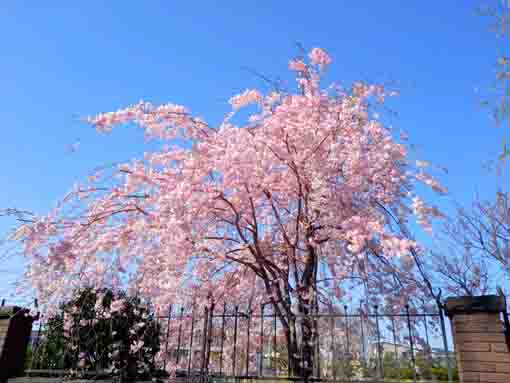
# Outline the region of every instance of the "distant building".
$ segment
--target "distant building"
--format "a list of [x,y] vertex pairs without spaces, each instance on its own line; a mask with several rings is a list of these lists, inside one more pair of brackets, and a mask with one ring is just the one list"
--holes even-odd
[[406,357],[410,352],[410,347],[407,345],[397,344],[389,342],[379,342],[379,353],[377,349],[378,345],[377,341],[372,343],[369,343],[367,351],[367,358],[377,358],[380,352],[381,355],[388,353],[396,354],[397,357]]
[[[441,365],[447,366],[447,357],[454,361],[455,357],[455,353],[451,351],[446,352],[441,348],[431,348],[430,351],[414,348],[414,358],[426,357],[430,357],[439,361]],[[383,356],[388,353],[395,354],[397,358],[408,359],[412,358],[410,345],[401,344],[397,344],[389,342],[380,342],[380,355]],[[373,343],[370,343],[367,354],[368,358],[377,358],[379,355],[377,351],[377,342]]]

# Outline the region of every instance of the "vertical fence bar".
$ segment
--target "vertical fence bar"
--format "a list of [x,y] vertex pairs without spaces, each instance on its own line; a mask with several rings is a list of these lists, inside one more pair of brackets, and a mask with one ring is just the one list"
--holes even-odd
[[223,354],[224,348],[225,328],[225,324],[226,306],[226,302],[224,302],[222,317],[222,327],[221,331],[220,348],[220,375],[222,374],[223,370]]
[[[32,369],[33,363],[33,361],[35,357],[35,351],[36,347],[34,347],[34,343],[35,345],[38,343],[39,339],[39,333],[38,334],[35,342],[31,337],[30,335],[31,342],[30,346],[32,351],[32,355],[30,365],[30,369]],[[39,331],[40,331],[41,320],[40,319],[40,313],[38,309],[38,301],[36,297],[34,300],[34,305],[37,310],[37,317],[36,317],[39,322]],[[6,300],[2,299],[2,305],[0,306],[4,306]]]
[[262,302],[261,306],[261,310],[260,315],[261,316],[260,323],[260,350],[259,371],[260,377],[263,373],[263,369],[264,349],[264,336],[263,332],[264,328],[264,306],[265,306]]
[[[295,364],[293,360],[291,359],[295,356],[291,354],[290,350],[292,349],[292,345],[290,339],[286,339],[287,353],[287,376],[292,378],[296,376]],[[290,327],[294,326],[295,329],[295,318],[291,318],[292,314],[290,314],[289,317],[289,321]]]
[[209,372],[209,368],[210,356],[211,348],[213,333],[213,320],[215,304],[213,300],[211,303],[209,314],[208,329],[208,338],[207,349],[206,370],[207,375]]
[[[302,341],[301,340],[300,347],[300,376],[304,376],[302,375],[304,372],[304,363],[303,365],[304,359],[304,355],[303,346],[304,342]],[[276,368],[275,366],[275,370],[276,372]],[[276,361],[274,362],[276,363]],[[274,365],[276,366],[276,364]],[[307,383],[306,381],[305,383]]]
[[410,347],[411,355],[413,366],[413,381],[416,383],[416,378],[417,380],[416,373],[416,362],[414,354],[414,347],[412,335],[412,330],[410,317],[409,310],[409,305],[405,305],[406,311],[406,316],[407,320],[408,328],[410,343]]
[[[348,306],[344,304],[345,329],[346,331],[346,358],[349,364],[349,369],[351,365],[350,342],[350,336],[349,332],[350,330],[349,325],[348,310]],[[349,373],[349,381],[351,381],[351,377]]]
[[401,373],[400,371],[401,367],[400,358],[398,354],[397,341],[395,323],[395,319],[393,315],[391,318],[392,326],[392,330],[394,346],[395,360],[395,365],[396,363],[398,382],[402,381],[401,380]]
[[427,314],[425,314],[423,315],[424,321],[424,326],[426,338],[427,348],[427,353],[430,354],[431,352],[431,348],[429,340],[428,330],[427,321]]
[[[65,363],[65,357],[67,353],[67,347],[68,343],[66,341],[64,344],[62,356],[60,361],[62,365],[63,367]],[[42,346],[42,355],[47,354],[47,342],[44,342]],[[39,359],[37,365],[41,368],[42,361],[43,360]],[[46,322],[46,334],[48,330],[48,319]]]
[[315,337],[316,349],[316,353],[317,361],[316,359],[317,369],[317,375],[318,379],[321,379],[321,363],[320,346],[319,325],[320,317],[317,308],[316,313],[316,318],[314,322],[315,324]]
[[447,340],[446,335],[446,330],[444,316],[443,312],[443,308],[438,303],[438,305],[441,327],[443,346],[444,352],[446,356],[447,367],[448,373],[448,383],[452,383],[453,377],[452,371],[452,367],[450,361],[450,357],[449,353]]
[[[96,371],[98,371],[100,367],[102,359],[102,357],[101,353],[99,349],[99,340],[96,332],[94,332],[95,346],[96,361],[95,363]],[[152,362],[153,366],[155,365],[154,361],[155,353],[153,353]],[[90,325],[92,329],[94,327],[92,318]],[[98,317],[95,313],[94,318]]]
[[334,316],[332,308],[330,306],[330,327],[331,337],[330,335],[331,341],[330,347],[331,361],[331,371],[334,383],[336,383],[337,379],[337,375],[335,365],[334,366],[335,358],[335,346],[334,339],[336,338],[335,335],[334,331],[335,327],[335,316]]
[[207,337],[208,319],[209,311],[208,313],[208,308],[206,305],[204,308],[203,330],[202,334],[201,357],[201,377],[203,377],[204,372],[205,368],[206,358],[206,351]]
[[211,358],[211,349],[213,334],[213,327],[214,311],[214,307],[215,305],[213,300],[211,303],[211,307],[209,310],[209,319],[207,322],[207,352],[206,356],[205,370],[206,374],[209,374],[209,362]]
[[236,375],[236,361],[237,335],[238,315],[238,307],[236,304],[235,309],[234,317],[235,315],[234,322],[234,344],[233,351],[232,370],[232,374],[234,378]]
[[376,326],[377,344],[377,353],[379,372],[379,377],[384,380],[384,373],[382,359],[381,350],[380,329],[379,323],[378,306],[376,306],[378,305],[374,306],[376,322]]
[[366,362],[366,356],[365,341],[364,330],[363,315],[363,311],[361,307],[361,301],[360,304],[360,310],[359,308],[360,316],[360,322],[361,334],[362,352],[362,357],[365,364]]
[[249,362],[250,342],[250,335],[251,315],[251,309],[248,310],[247,327],[247,337],[246,356],[246,361],[245,375],[248,376],[249,374]]
[[[33,363],[35,358],[37,353],[37,359],[38,357],[36,364],[36,368],[39,361],[39,348],[41,333],[42,324],[42,320],[40,316],[39,317],[39,328],[37,334],[37,339],[35,345],[32,345],[33,350],[32,354],[31,365],[31,370],[33,367]],[[62,323],[63,325],[63,320]]]
[[178,366],[180,359],[181,338],[182,330],[182,323],[184,312],[184,307],[181,307],[180,312],[180,319],[178,331],[178,340],[177,347],[176,364],[176,368],[178,368]]
[[195,309],[193,305],[191,315],[191,324],[190,343],[189,347],[188,366],[188,371],[187,376],[189,379],[191,371],[191,366],[193,350],[194,327],[194,315]]
[[[68,347],[67,349],[68,342],[64,342],[62,356],[61,360],[62,368],[65,369],[66,367],[66,355],[68,352]],[[62,310],[62,317],[63,333],[64,335],[65,312],[65,308],[63,305]],[[110,329],[110,337],[111,335],[111,327]],[[45,343],[45,347],[46,349],[46,345]],[[40,364],[39,362],[39,366],[40,368]],[[113,341],[112,344],[113,346]]]
[[[158,309],[156,315],[156,334],[154,334],[155,337],[159,336],[162,332],[163,326],[163,322],[161,321],[162,317],[161,312],[161,307],[158,306]],[[153,358],[154,369],[155,367],[156,369],[155,359],[156,353],[154,353]]]
[[277,322],[277,318],[276,309],[274,309],[273,322],[273,340],[272,357],[271,362],[272,360],[272,367],[274,372],[276,373],[276,342]]
[[427,319],[427,315],[426,312],[423,316],[424,320],[424,325],[426,340],[427,345],[426,358],[427,364],[429,368],[432,368],[432,349],[430,345],[428,332]]
[[[155,325],[156,331],[159,331],[159,305],[158,308],[155,314]],[[156,353],[155,353],[152,348],[151,353],[152,351],[152,365],[155,366],[155,359]],[[147,312],[149,312],[149,307],[147,307]],[[97,348],[97,339],[96,341],[96,350]],[[153,334],[153,336],[156,336],[156,334]],[[97,354],[97,351],[96,352]]]
[[[73,364],[74,364],[73,368],[76,372],[77,369],[79,353],[80,353],[79,336],[79,325],[75,325],[76,323],[73,317],[73,342],[77,350],[76,352],[73,352]],[[78,322],[79,324],[79,319]]]
[[313,327],[314,329],[314,355],[315,361],[314,359],[313,367],[316,372],[316,376],[319,380],[321,377],[321,367],[320,348],[319,325],[320,318],[318,305],[317,300],[317,294],[315,294],[314,313]]
[[165,353],[164,368],[166,371],[166,361],[168,357],[168,342],[170,331],[170,324],[172,312],[172,304],[170,304],[167,318],[167,327],[165,343]]
[[347,356],[349,355],[350,351],[350,341],[349,328],[348,309],[347,305],[344,305],[344,313],[345,321],[346,339],[346,352]]
[[[33,347],[33,353],[32,358],[34,358],[36,354],[36,350],[38,355],[39,353],[39,347],[41,335],[42,327],[42,318],[39,312],[38,311],[37,317],[38,315],[39,325],[39,326],[37,334],[37,338],[35,347]],[[32,362],[31,360],[31,364],[32,366]],[[38,306],[39,305],[35,306],[38,307]],[[36,302],[37,304],[37,299]]]

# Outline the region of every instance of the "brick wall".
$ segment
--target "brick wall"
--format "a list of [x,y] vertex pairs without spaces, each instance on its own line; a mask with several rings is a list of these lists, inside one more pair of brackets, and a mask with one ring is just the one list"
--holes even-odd
[[[510,383],[510,356],[504,333],[504,327],[498,311],[502,311],[505,307],[500,300],[492,300],[497,305],[481,305],[477,304],[471,305],[463,298],[462,304],[455,307],[450,306],[449,316],[452,324],[453,336],[461,383]],[[473,299],[482,297],[474,297]]]

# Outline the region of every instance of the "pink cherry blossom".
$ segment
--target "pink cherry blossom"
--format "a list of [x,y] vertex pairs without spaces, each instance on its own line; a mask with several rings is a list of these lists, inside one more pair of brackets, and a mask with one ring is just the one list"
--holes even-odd
[[289,69],[290,69],[297,72],[304,72],[307,70],[307,66],[306,65],[303,61],[299,60],[292,60],[290,61],[289,62]]
[[121,310],[125,303],[123,299],[113,300],[110,306],[110,312],[113,313],[117,312]]
[[140,340],[130,346],[130,352],[134,354],[135,353],[136,353],[142,348],[144,344],[143,340]]
[[230,99],[229,102],[232,106],[235,109],[239,109],[247,105],[260,102],[262,100],[262,96],[260,94],[257,90],[247,90],[240,94],[235,96]]
[[331,59],[329,56],[323,49],[319,48],[314,48],[309,52],[309,57],[312,63],[318,65],[322,66],[326,66],[330,64],[331,63]]

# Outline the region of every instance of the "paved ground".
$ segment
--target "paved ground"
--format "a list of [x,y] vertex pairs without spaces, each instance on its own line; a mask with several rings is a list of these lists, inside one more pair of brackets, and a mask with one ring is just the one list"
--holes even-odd
[[[52,378],[44,377],[22,377],[18,378],[9,379],[7,383],[58,383],[66,381],[69,382],[69,380],[66,380],[60,377],[50,377]],[[97,380],[73,379],[71,383],[113,383],[114,381],[113,379]],[[139,381],[135,383],[154,383],[151,381]]]

